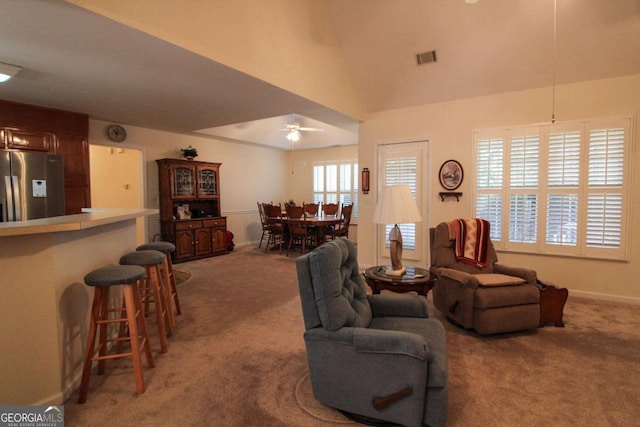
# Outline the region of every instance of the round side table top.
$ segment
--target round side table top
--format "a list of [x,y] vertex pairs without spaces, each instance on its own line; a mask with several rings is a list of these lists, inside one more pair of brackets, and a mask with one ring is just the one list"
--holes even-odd
[[433,279],[431,273],[427,270],[422,268],[410,266],[406,266],[407,272],[401,276],[394,276],[385,274],[386,271],[391,269],[391,266],[377,266],[375,267],[370,267],[364,271],[364,276],[376,280],[390,283],[413,284],[427,282]]

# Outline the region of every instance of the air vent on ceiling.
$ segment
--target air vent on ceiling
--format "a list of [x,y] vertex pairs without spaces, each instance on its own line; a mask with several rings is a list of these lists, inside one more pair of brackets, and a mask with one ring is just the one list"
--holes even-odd
[[425,52],[416,55],[417,63],[419,65],[421,65],[432,62],[436,62],[436,52],[437,51],[434,50]]

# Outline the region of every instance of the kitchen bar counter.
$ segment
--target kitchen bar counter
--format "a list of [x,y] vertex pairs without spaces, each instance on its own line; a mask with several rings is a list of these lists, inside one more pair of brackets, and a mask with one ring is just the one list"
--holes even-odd
[[0,223],[0,325],[0,405],[60,405],[71,395],[79,384],[87,332],[93,289],[84,284],[84,276],[94,269],[118,263],[121,256],[133,250],[142,243],[137,235],[138,225],[146,216],[157,214],[157,209],[92,209],[81,214],[10,223]]
[[157,214],[159,210],[151,209],[83,209],[83,213],[79,214],[54,217],[25,221],[11,222],[0,222],[0,237],[11,236],[80,230],[118,222],[130,219]]

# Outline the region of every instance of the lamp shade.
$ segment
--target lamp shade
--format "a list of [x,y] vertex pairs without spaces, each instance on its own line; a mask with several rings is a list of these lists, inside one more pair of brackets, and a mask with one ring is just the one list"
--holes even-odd
[[373,222],[379,224],[399,224],[420,222],[422,218],[411,193],[409,185],[396,185],[394,186],[384,186],[382,193],[374,211]]

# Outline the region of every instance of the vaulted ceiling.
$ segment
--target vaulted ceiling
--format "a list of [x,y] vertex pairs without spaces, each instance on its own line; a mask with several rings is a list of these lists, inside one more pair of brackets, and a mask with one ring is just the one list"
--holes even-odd
[[[464,0],[315,0],[326,7],[363,109],[370,113],[391,109],[568,83],[640,73],[640,0],[480,0],[472,5]],[[289,144],[282,129],[293,119],[306,127],[321,127],[326,131],[305,134],[303,148],[356,144],[358,119],[261,80],[100,15],[62,1],[0,0],[0,62],[18,65],[24,68],[15,79],[0,85],[0,99],[84,112],[99,120],[188,134],[193,133],[287,149]],[[435,50],[436,61],[417,66],[415,54]]]

